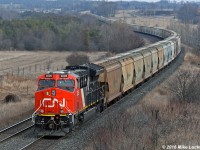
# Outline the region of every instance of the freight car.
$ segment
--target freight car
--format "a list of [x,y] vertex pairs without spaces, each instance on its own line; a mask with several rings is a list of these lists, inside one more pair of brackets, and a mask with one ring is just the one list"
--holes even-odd
[[[133,25],[129,25],[135,32],[141,32],[162,38],[165,39],[164,40],[151,45],[140,48],[123,53],[117,55],[100,61],[78,66],[68,66],[63,70],[47,73],[38,77],[38,88],[35,94],[35,111],[32,115],[38,134],[56,136],[54,135],[63,136],[70,131],[73,127],[82,122],[97,112],[103,111],[106,107],[137,86],[146,80],[158,71],[169,64],[173,60],[177,57],[181,50],[180,36],[173,31],[165,29],[152,27]],[[103,21],[111,24],[112,20],[107,20],[103,17],[98,17]]]

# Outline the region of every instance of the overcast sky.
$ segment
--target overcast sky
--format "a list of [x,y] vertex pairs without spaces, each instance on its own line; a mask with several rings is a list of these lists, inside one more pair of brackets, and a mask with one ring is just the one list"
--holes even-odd
[[[178,2],[182,1],[187,2],[185,1],[192,2],[199,2],[200,0],[174,0]],[[161,0],[133,0],[135,1],[139,1],[152,2],[157,2]],[[107,0],[110,1],[134,1],[132,0]],[[168,0],[171,1],[175,1],[173,0]]]

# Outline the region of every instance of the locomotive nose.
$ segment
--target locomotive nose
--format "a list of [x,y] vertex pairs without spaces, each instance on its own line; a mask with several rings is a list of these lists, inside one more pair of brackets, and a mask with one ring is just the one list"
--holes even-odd
[[56,92],[57,93],[55,88],[53,88],[45,90],[43,95],[45,96],[43,97],[50,96],[56,96]]

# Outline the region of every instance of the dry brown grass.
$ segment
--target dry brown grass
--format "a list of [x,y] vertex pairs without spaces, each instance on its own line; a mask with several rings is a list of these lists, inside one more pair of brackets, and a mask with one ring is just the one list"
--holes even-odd
[[[7,75],[5,76],[1,76],[0,83],[0,108],[0,128],[9,124],[11,124],[17,121],[17,120],[21,120],[21,119],[29,116],[33,112],[34,104],[34,91],[36,90],[36,86],[37,84],[35,79],[28,78],[16,76]],[[20,99],[21,100],[20,102],[12,103],[4,103],[3,101],[6,96],[11,93],[17,95]]]
[[12,93],[18,95],[23,95],[27,96],[31,95],[33,96],[35,89],[36,91],[36,86],[37,84],[36,80],[28,77],[14,76],[7,74],[8,75],[1,76],[0,83],[0,88],[1,92],[0,99],[2,100],[8,93]]
[[6,103],[2,104],[1,102],[0,111],[1,115],[0,116],[0,127],[3,127],[9,125],[7,124],[12,124],[17,121],[21,120],[22,118],[26,118],[32,114],[34,110],[33,111],[34,103],[33,99],[21,99],[21,102],[11,103]]
[[154,26],[165,27],[165,28],[169,26],[170,24],[170,20],[172,20],[172,17],[168,17],[167,15],[167,17],[163,16],[164,17],[138,17],[130,19],[127,19],[128,24],[129,23],[133,23],[134,22],[135,24],[147,26]]
[[145,105],[151,105],[155,107],[166,106],[168,103],[168,93],[167,89],[163,86],[161,86],[156,88],[152,91],[154,92],[151,92],[143,99],[141,103]]
[[198,56],[190,52],[189,52],[187,53],[186,54],[184,59],[185,61],[185,63],[187,63],[193,67],[198,69],[199,67],[200,69],[200,56]]
[[156,26],[165,27],[165,28],[169,26],[170,25],[170,21],[173,20],[173,16],[163,16],[159,17],[158,15],[158,17],[154,16],[133,16],[129,14],[133,12],[133,10],[126,10],[122,11],[123,10],[119,11],[118,11],[115,16],[114,19],[116,19],[127,22],[128,23],[140,25],[149,26]]
[[[47,68],[47,65],[48,63],[51,70],[51,71],[55,71],[58,67],[60,69],[62,65],[64,67],[69,64],[66,61],[66,57],[67,57],[74,52],[64,51],[61,52],[57,51],[39,51],[35,52],[23,51],[0,51],[0,57],[1,55],[0,62],[1,60],[0,67],[0,74],[7,72],[12,73],[13,70],[16,75],[19,67],[21,69],[20,71],[20,75],[22,75],[22,68],[25,68],[25,72],[27,72],[27,69],[30,74],[35,73],[35,69],[35,65],[37,65],[37,70],[36,72],[40,72],[40,74],[42,69],[42,72],[46,66]],[[88,56],[91,62],[96,60],[103,56],[107,53],[105,52],[77,52],[80,54],[84,54]],[[31,71],[29,71],[29,67],[31,67]]]
[[91,138],[90,144],[85,147],[86,150],[97,149],[121,149],[119,150],[132,149],[132,150],[139,149],[160,150],[163,145],[193,145],[198,144],[199,140],[199,136],[198,132],[200,128],[199,124],[200,122],[200,111],[197,105],[192,103],[191,104],[187,104],[159,102],[150,101],[146,102],[147,99],[149,99],[149,95],[141,101],[140,104],[116,115],[115,117],[111,116],[108,116],[104,126],[98,127],[98,128]]

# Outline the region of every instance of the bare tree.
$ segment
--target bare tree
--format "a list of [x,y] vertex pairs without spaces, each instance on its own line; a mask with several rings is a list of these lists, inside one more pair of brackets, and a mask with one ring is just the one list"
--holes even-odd
[[103,28],[101,31],[102,38],[102,42],[105,47],[104,48],[109,51],[118,53],[122,52],[136,48],[137,48],[144,45],[144,40],[140,37],[135,34],[127,25],[120,23],[115,23],[110,26],[111,27]]
[[111,2],[102,1],[98,3],[98,5],[91,10],[93,14],[94,13],[95,13],[102,16],[110,16],[114,15],[116,10],[117,6],[115,3]]
[[170,81],[168,84],[168,88],[173,99],[174,100],[176,100],[180,102],[190,102],[199,101],[200,99],[199,94],[200,96],[200,85],[199,87],[200,81],[200,73],[191,72],[182,70],[181,72],[180,70],[174,80]]
[[170,27],[169,28],[175,31],[181,35],[181,39],[182,43],[187,44],[187,45],[192,47],[193,48],[195,49],[191,52],[193,52],[197,55],[200,55],[200,25],[196,26],[198,27],[191,26],[188,22],[187,24],[183,24],[178,22],[171,21],[170,23]]
[[178,12],[178,18],[185,23],[194,23],[198,22],[196,20],[198,13],[198,5],[194,3],[190,3],[188,2],[184,4],[180,7],[180,8]]

